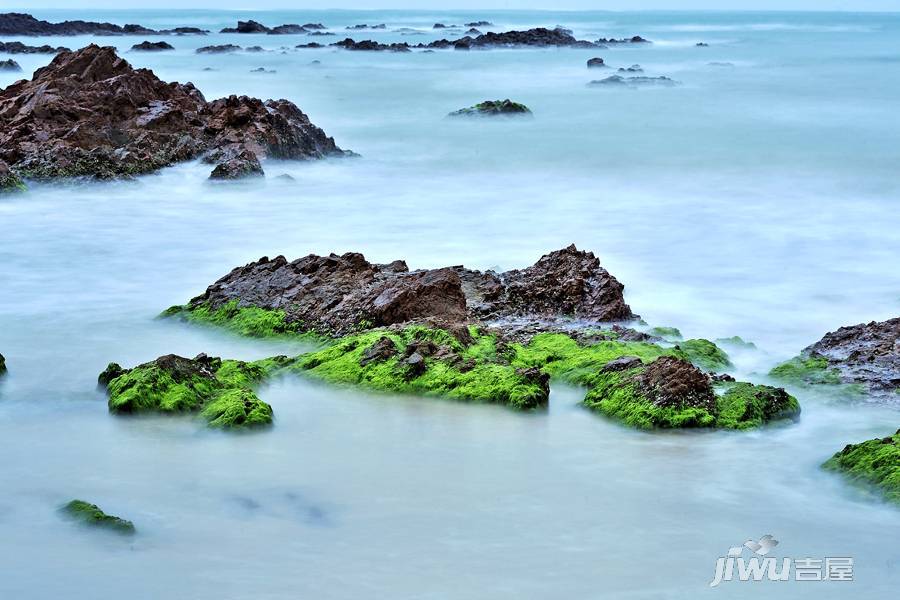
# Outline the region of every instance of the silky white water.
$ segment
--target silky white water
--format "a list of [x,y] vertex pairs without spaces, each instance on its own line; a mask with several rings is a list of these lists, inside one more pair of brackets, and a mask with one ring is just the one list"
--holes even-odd
[[[639,433],[580,409],[580,390],[554,386],[549,413],[524,415],[498,408],[340,390],[290,379],[260,390],[277,414],[273,430],[253,435],[210,433],[192,420],[110,417],[95,378],[110,360],[129,367],[167,353],[252,358],[303,350],[296,344],[249,340],[153,319],[163,308],[186,301],[233,267],[264,256],[359,251],[375,262],[404,258],[414,268],[462,264],[478,268],[517,268],[570,243],[593,251],[626,288],[626,300],[649,324],[678,326],[687,337],[743,336],[760,349],[734,353],[735,374],[762,383],[768,368],[838,327],[900,314],[900,120],[900,15],[782,13],[466,13],[42,11],[35,16],[53,21],[78,18],[161,27],[195,25],[216,31],[248,17],[271,25],[323,21],[337,37],[223,35],[166,38],[177,50],[158,54],[126,52],[144,37],[12,38],[34,45],[115,44],[134,66],[149,67],[164,80],[191,81],[210,99],[231,93],[290,99],[357,158],[300,163],[268,161],[266,181],[212,186],[207,165],[188,163],[127,183],[32,185],[28,193],[0,198],[0,349],[11,372],[0,384],[0,598],[486,598],[756,598],[889,598],[897,594],[900,514],[817,467],[845,444],[891,433],[900,427],[898,406],[855,404],[795,389],[804,413],[796,425],[745,433]],[[344,38],[428,42],[433,22],[457,23],[489,19],[500,29],[565,25],[581,39],[643,35],[654,45],[603,50],[509,50],[397,54],[291,49],[295,44]],[[779,539],[778,556],[855,558],[855,582],[730,582],[711,590],[716,559],[733,546],[768,533]],[[140,533],[129,541],[73,527],[58,517],[56,507],[77,496],[134,521]],[[584,67],[593,55],[616,67],[640,63],[648,75],[668,75],[682,84],[673,88],[597,89],[585,84],[613,73]],[[530,106],[533,120],[445,120],[447,112],[482,101],[509,97]],[[271,53],[200,56],[193,49],[218,42],[264,46]],[[47,55],[14,56],[27,73],[51,60]],[[343,26],[387,22],[387,32],[343,32]],[[390,31],[418,27],[421,36]],[[3,72],[0,86],[18,78]]]

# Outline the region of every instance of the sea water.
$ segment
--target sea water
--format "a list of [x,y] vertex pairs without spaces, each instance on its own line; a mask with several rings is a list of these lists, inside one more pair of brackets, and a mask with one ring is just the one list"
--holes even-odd
[[[253,436],[210,433],[190,419],[113,418],[95,378],[110,360],[129,367],[167,353],[250,359],[305,350],[300,344],[243,339],[153,318],[165,307],[188,300],[230,269],[264,256],[357,251],[380,263],[403,257],[413,269],[461,264],[476,268],[520,268],[569,243],[590,251],[625,285],[626,301],[651,325],[678,326],[687,337],[743,336],[759,349],[735,353],[736,375],[763,383],[768,369],[836,327],[900,314],[900,119],[900,14],[789,13],[82,11],[35,12],[38,18],[99,20],[153,27],[197,26],[214,31],[251,17],[268,25],[322,21],[336,37],[217,34],[163,38],[177,49],[161,53],[128,52],[141,37],[3,38],[37,45],[115,45],[128,61],[169,81],[192,81],[209,99],[231,94],[290,99],[356,158],[305,162],[265,162],[265,181],[212,186],[207,164],[187,163],[127,182],[32,185],[28,193],[0,198],[0,349],[11,371],[0,385],[0,598],[206,598],[701,598],[724,593],[730,598],[802,598],[893,597],[898,585],[900,514],[818,467],[845,444],[888,434],[900,427],[897,406],[863,405],[795,389],[804,409],[799,424],[752,432],[644,433],[623,428],[578,407],[583,391],[554,385],[549,413],[521,415],[499,408],[337,389],[285,379],[259,391],[277,412],[274,429]],[[539,49],[382,53],[293,49],[296,44],[353,38],[416,43],[464,34],[430,27],[483,19],[496,23],[487,30],[563,25],[581,39],[642,35],[654,44],[594,49]],[[728,582],[711,591],[716,559],[733,546],[769,533],[781,541],[775,554],[797,558],[854,557],[855,582]],[[76,496],[136,522],[140,535],[127,541],[81,530],[60,520],[55,509]],[[484,100],[508,98],[527,104],[534,119],[448,120],[446,113]],[[635,63],[681,83],[675,87],[597,88],[587,84]],[[224,43],[264,47],[263,53],[197,55],[196,47]],[[16,55],[26,73],[49,63],[48,55]],[[346,25],[384,22],[387,31],[346,32]],[[600,55],[613,69],[588,71],[585,62]],[[4,72],[0,86],[19,78]]]

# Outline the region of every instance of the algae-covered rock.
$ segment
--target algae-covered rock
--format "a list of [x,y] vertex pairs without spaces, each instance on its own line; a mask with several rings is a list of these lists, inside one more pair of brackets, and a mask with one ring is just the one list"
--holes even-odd
[[796,385],[831,385],[844,384],[854,390],[865,392],[869,398],[894,404],[898,398],[896,390],[900,389],[900,317],[880,322],[873,322],[844,327],[828,333],[819,341],[805,348],[799,355],[773,368],[770,373],[771,377]]
[[531,110],[523,104],[506,99],[505,100],[485,101],[470,107],[465,108],[449,113],[450,117],[469,116],[526,116],[532,114]]
[[658,336],[670,341],[674,341],[684,339],[679,329],[674,327],[652,327],[649,333],[652,335]]
[[679,343],[677,347],[689,358],[692,363],[704,370],[709,371],[715,371],[727,368],[733,366],[727,354],[712,342],[705,339],[691,339]]
[[848,445],[823,464],[824,469],[840,473],[856,484],[870,489],[881,495],[888,501],[900,504],[900,429],[894,434],[886,437]]
[[72,520],[77,521],[91,527],[106,529],[120,534],[129,535],[133,535],[136,531],[132,522],[112,515],[108,515],[97,506],[86,501],[75,499],[70,502],[61,508],[62,514]]
[[24,191],[26,188],[22,180],[12,171],[7,163],[0,158],[0,194]]
[[548,377],[539,370],[518,368],[499,353],[495,337],[471,329],[468,336],[456,336],[445,330],[412,326],[403,328],[386,329],[346,336],[325,349],[298,357],[291,371],[332,383],[356,385],[375,390],[443,397],[474,402],[502,404],[516,409],[529,410],[546,406],[549,392]]
[[743,383],[727,384],[722,395],[716,394],[709,376],[681,358],[664,355],[646,366],[635,362],[618,365],[612,363],[593,378],[591,387],[584,400],[585,406],[621,421],[627,425],[642,429],[667,428],[697,428],[749,429],[780,420],[797,418],[800,410],[797,400],[780,389]]
[[191,359],[170,354],[127,370],[112,362],[97,380],[105,388],[109,396],[109,411],[118,414],[159,413],[163,414],[198,413],[205,419],[210,427],[223,428],[244,428],[271,424],[273,415],[271,407],[256,396],[250,387],[259,383],[286,363],[287,358],[277,357],[249,363],[210,357],[203,354]]
[[749,350],[758,348],[753,342],[747,341],[739,336],[733,336],[726,338],[719,338],[715,340],[715,344],[722,346],[728,346],[732,348]]

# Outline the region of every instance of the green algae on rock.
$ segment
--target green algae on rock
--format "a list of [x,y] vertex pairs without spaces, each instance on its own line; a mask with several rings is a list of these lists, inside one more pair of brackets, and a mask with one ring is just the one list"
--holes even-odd
[[400,329],[384,329],[346,336],[327,348],[298,357],[290,371],[332,383],[356,385],[374,390],[435,396],[481,403],[495,403],[522,410],[531,410],[546,406],[549,394],[548,377],[537,369],[517,368],[498,352],[495,336],[480,333],[474,326],[455,336],[449,331],[418,326],[410,326]]
[[709,371],[718,371],[733,366],[727,354],[712,342],[706,339],[691,339],[679,343],[677,347],[683,352],[692,363],[704,370]]
[[883,438],[870,440],[856,444],[849,444],[822,465],[824,469],[840,473],[856,484],[874,490],[893,503],[900,504],[900,429],[895,434]]
[[97,380],[99,384],[106,387],[109,398],[109,411],[116,414],[159,413],[165,414],[198,413],[214,428],[247,428],[272,424],[272,408],[256,396],[250,386],[260,383],[288,361],[286,357],[276,357],[248,363],[241,361],[219,359],[200,354],[192,360],[175,355],[167,355],[127,370],[112,362]]
[[745,340],[739,336],[732,336],[728,338],[719,338],[715,340],[715,344],[722,346],[729,346],[733,348],[744,349],[757,349],[755,343]]
[[321,338],[313,333],[307,332],[301,321],[287,322],[285,311],[261,308],[254,306],[240,306],[236,299],[215,309],[211,308],[208,304],[173,306],[161,313],[160,318],[176,318],[187,322],[210,325],[223,328],[241,336],[263,338],[285,336],[302,336],[317,340]]
[[7,163],[0,159],[0,194],[15,192],[25,191],[26,187],[20,177],[10,169]]
[[717,391],[723,392],[717,399],[717,412],[716,427],[732,429],[746,429],[758,427],[770,422],[788,419],[794,420],[800,415],[800,407],[797,399],[780,388],[764,385],[758,385],[742,382],[733,382],[716,385]]
[[485,101],[470,107],[465,108],[449,113],[450,117],[469,116],[517,116],[532,115],[531,110],[523,104],[506,99],[505,100]]
[[115,516],[109,515],[102,511],[98,506],[82,500],[74,499],[60,509],[62,513],[66,517],[84,524],[88,526],[106,529],[118,533],[126,535],[133,535],[136,531],[132,522]]
[[667,340],[681,340],[683,337],[679,329],[675,327],[652,327],[649,332],[652,335],[661,337]]
[[807,355],[800,355],[778,365],[769,372],[770,377],[793,385],[816,385],[823,384],[836,385],[841,383],[840,373],[836,369],[830,368],[826,358]]

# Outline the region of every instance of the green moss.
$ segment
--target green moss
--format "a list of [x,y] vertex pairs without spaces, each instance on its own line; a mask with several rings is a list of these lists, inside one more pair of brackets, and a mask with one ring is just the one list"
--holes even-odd
[[840,372],[829,367],[827,359],[823,357],[797,356],[773,368],[769,373],[771,377],[785,382],[797,385],[807,385],[826,384],[835,385],[841,383]]
[[854,483],[878,492],[888,501],[900,504],[900,429],[894,435],[879,439],[870,440],[857,444],[850,444],[823,464],[824,469],[840,473]]
[[568,335],[556,333],[546,333],[535,335],[527,346],[516,344],[512,346],[511,365],[521,368],[538,367],[554,378],[574,384],[589,386],[593,384],[598,371],[610,361],[626,356],[633,356],[639,358],[644,362],[649,362],[661,356],[675,354],[672,350],[666,349],[654,344],[639,342],[602,341],[589,345],[582,345]]
[[[445,330],[411,326],[400,331],[376,330],[344,337],[327,348],[298,357],[291,370],[300,374],[332,383],[359,386],[382,391],[443,397],[474,402],[503,404],[523,411],[546,406],[548,391],[538,378],[521,372],[497,355],[496,342],[492,336],[482,335],[473,329],[473,342],[465,345]],[[422,370],[415,370],[405,362],[408,345],[432,342],[439,350],[432,356],[425,356]],[[384,337],[391,339],[396,353],[380,360],[364,361],[365,352]]]
[[725,392],[717,398],[717,413],[716,426],[721,428],[736,429],[747,429],[759,427],[767,423],[785,419],[796,419],[800,413],[800,407],[796,398],[788,394],[782,389],[764,385],[754,385],[749,383],[737,382],[718,386]]
[[691,339],[678,344],[678,348],[687,356],[688,360],[700,368],[707,371],[718,371],[731,367],[732,364],[727,354],[710,341],[705,339]]
[[485,101],[472,106],[455,111],[449,114],[449,116],[486,116],[509,115],[532,115],[531,110],[523,104],[506,99],[506,100]]
[[254,395],[251,387],[260,382],[287,363],[287,357],[276,357],[249,363],[243,361],[210,359],[209,365],[169,355],[126,371],[113,364],[99,377],[102,385],[106,378],[110,412],[121,414],[154,413],[170,414],[177,413],[199,413],[213,428],[235,428],[269,424],[272,420],[272,408]]
[[674,327],[653,327],[650,331],[651,334],[661,337],[668,340],[682,340],[682,335],[679,329]]
[[721,345],[730,346],[734,348],[749,349],[756,349],[756,345],[752,342],[746,341],[739,336],[733,336],[728,338],[719,338],[715,340],[716,344]]
[[96,527],[110,530],[120,534],[131,535],[135,533],[135,528],[132,522],[124,519],[106,514],[96,505],[77,499],[70,502],[61,508],[61,512],[67,517],[71,519],[92,527]]
[[594,385],[588,392],[583,402],[586,407],[621,421],[626,425],[640,429],[713,427],[716,423],[716,416],[703,408],[688,406],[658,406],[640,392],[633,378],[641,369],[633,369],[628,371],[605,373],[600,374],[595,378]]
[[287,336],[308,338],[312,341],[322,341],[322,337],[307,330],[300,321],[287,321],[285,310],[271,310],[253,306],[239,306],[236,299],[214,310],[207,304],[192,307],[188,305],[171,307],[160,314],[160,318],[178,318],[188,322],[217,326],[243,336],[263,338]]

